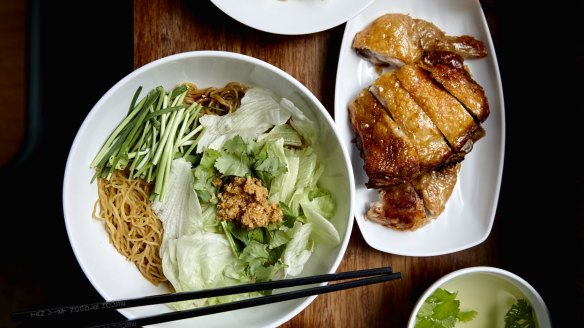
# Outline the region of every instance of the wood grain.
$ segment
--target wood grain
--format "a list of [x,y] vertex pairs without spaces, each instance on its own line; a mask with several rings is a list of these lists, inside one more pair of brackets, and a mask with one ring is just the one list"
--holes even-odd
[[[166,0],[151,1],[135,0],[134,5],[134,67],[138,68],[152,61],[168,55],[195,50],[224,50],[250,55],[277,66],[292,75],[311,90],[333,116],[336,70],[344,28],[344,24],[335,28],[318,33],[300,36],[283,36],[258,31],[235,21],[209,2]],[[496,248],[497,228],[496,223],[489,238],[478,246],[449,255],[429,257],[407,257],[388,254],[375,250],[367,245],[355,223],[349,245],[338,271],[345,271],[384,266],[391,266],[396,271],[402,272],[403,279],[319,296],[303,311],[280,327],[405,327],[411,311],[420,295],[436,280],[447,273],[465,267],[481,265],[497,266]]]

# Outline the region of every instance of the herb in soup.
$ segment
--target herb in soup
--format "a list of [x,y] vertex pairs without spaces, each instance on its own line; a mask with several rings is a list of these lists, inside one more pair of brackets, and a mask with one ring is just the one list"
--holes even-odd
[[463,311],[460,310],[460,302],[457,298],[457,292],[451,292],[443,288],[439,288],[426,299],[417,314],[415,328],[453,328],[457,322],[468,322],[474,319],[478,312],[473,310]]
[[536,326],[533,314],[533,309],[531,305],[524,299],[518,299],[516,303],[514,303],[508,311],[505,316],[505,328],[535,328]]

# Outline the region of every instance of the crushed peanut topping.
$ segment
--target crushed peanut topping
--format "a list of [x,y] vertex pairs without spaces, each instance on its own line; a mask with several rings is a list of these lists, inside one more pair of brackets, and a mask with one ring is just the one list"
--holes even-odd
[[261,180],[250,177],[245,178],[239,177],[233,177],[229,183],[223,185],[222,192],[219,193],[219,202],[217,206],[217,216],[221,219],[227,221],[234,220],[247,229],[253,229],[259,227],[265,227],[272,223],[282,222],[283,218],[283,214],[282,210],[277,204],[268,202],[268,191],[266,187],[262,186]]

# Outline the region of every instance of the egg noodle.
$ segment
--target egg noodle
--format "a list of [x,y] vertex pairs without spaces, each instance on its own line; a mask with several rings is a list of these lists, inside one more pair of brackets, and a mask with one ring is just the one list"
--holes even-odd
[[[129,180],[127,172],[119,170],[113,170],[110,177],[97,179],[98,193],[98,200],[94,203],[93,216],[103,221],[111,242],[117,250],[129,260],[133,262],[144,277],[156,286],[161,283],[166,283],[172,291],[173,288],[164,275],[159,251],[162,240],[163,232],[162,223],[151,207],[150,195],[153,189],[153,184],[139,178]],[[229,82],[223,87],[211,87],[199,89],[192,83],[186,83],[188,90],[183,103],[190,105],[194,101],[206,107],[199,115],[208,114],[222,115],[236,110],[240,106],[240,101],[248,87],[238,82]]]
[[[104,221],[106,230],[114,247],[130,261],[134,263],[145,278],[155,285],[168,281],[163,273],[161,259],[159,255],[159,247],[161,243],[163,232],[162,223],[151,208],[150,194],[153,185],[141,179],[129,180],[124,171],[114,170],[109,180],[105,179],[98,179],[98,194],[99,198],[94,207],[93,216]],[[99,204],[99,214],[96,213]]]
[[187,82],[188,90],[184,102],[188,105],[192,104],[194,101],[208,108],[202,111],[202,114],[207,114],[211,113],[223,115],[235,111],[240,105],[240,101],[248,87],[238,82],[228,82],[225,86],[220,88],[218,87],[198,88],[193,83]]

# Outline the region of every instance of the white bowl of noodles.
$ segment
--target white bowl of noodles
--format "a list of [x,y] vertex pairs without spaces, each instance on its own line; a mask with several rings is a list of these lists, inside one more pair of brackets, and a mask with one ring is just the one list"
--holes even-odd
[[[247,87],[269,90],[279,99],[284,98],[292,102],[311,123],[310,129],[314,132],[309,143],[323,168],[318,181],[319,188],[330,193],[335,205],[329,220],[338,234],[337,243],[323,245],[315,235],[316,228],[311,230],[310,239],[314,241],[314,250],[296,277],[336,272],[349,242],[353,221],[354,182],[350,160],[336,130],[331,116],[315,96],[304,86],[284,71],[260,60],[240,54],[217,51],[195,51],[170,56],[152,62],[136,70],[117,83],[100,99],[89,113],[81,126],[71,147],[65,171],[63,191],[63,203],[66,228],[72,248],[82,269],[92,284],[105,300],[109,301],[141,297],[169,292],[169,282],[156,283],[158,278],[151,272],[163,272],[162,266],[153,260],[150,267],[140,266],[130,260],[115,247],[112,229],[106,230],[105,219],[96,217],[103,215],[102,206],[98,204],[98,178],[94,179],[97,170],[91,165],[108,138],[127,115],[136,90],[142,86],[142,92],[134,105],[151,90],[160,86],[165,90],[171,90],[181,83],[190,82],[199,88],[214,87],[222,88],[231,82],[237,82]],[[261,306],[261,315],[257,315],[258,309],[251,308],[168,322],[155,327],[224,327],[228,326],[247,327],[275,327],[289,320],[309,305],[316,296]],[[174,311],[169,305],[161,304],[119,310],[125,317],[132,319]],[[146,256],[150,262],[159,249],[153,247]],[[156,243],[162,243],[159,236],[152,239]],[[273,278],[282,277],[282,268]],[[181,131],[185,141],[188,129]],[[190,145],[186,142],[183,151]],[[196,148],[191,154],[196,154]]]

